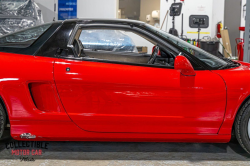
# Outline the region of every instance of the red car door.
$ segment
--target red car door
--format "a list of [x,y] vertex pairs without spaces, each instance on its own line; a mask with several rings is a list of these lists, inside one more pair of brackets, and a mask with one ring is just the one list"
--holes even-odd
[[77,60],[68,60],[60,59],[55,62],[54,67],[54,76],[58,92],[65,109],[73,121],[83,130],[95,132],[108,132],[153,133],[203,133],[216,134],[221,126],[224,115],[226,103],[226,89],[225,84],[221,77],[210,71],[196,71],[196,76],[190,77],[182,76],[178,70],[173,69],[119,64],[96,62]]

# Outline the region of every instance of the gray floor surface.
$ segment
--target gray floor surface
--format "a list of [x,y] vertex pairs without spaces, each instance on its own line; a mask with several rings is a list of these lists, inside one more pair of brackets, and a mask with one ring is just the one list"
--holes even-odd
[[[43,152],[41,156],[29,156],[29,160],[36,160],[34,161],[21,161],[20,156],[12,155],[12,149],[7,149],[5,144],[15,141],[8,136],[9,132],[5,132],[5,137],[0,142],[0,166],[10,165],[16,165],[20,166],[25,165],[38,165],[42,166],[53,165],[103,165],[111,166],[116,165],[134,165],[132,166],[141,165],[145,166],[162,165],[228,165],[250,165],[250,155],[243,150],[237,142],[233,142],[226,144],[216,144],[182,143],[126,143],[104,142],[48,142],[48,149],[42,149]],[[24,148],[16,148],[19,149],[26,149]],[[37,150],[37,147],[32,149]]]

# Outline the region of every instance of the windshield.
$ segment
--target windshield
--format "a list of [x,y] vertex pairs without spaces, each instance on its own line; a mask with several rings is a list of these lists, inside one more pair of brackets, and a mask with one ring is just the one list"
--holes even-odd
[[179,38],[169,34],[164,31],[158,29],[150,25],[145,25],[146,28],[154,32],[171,41],[175,44],[177,44],[177,45],[185,50],[196,57],[197,58],[208,65],[212,68],[217,69],[227,65],[228,63],[224,60],[217,57],[199,48],[190,44],[191,43],[186,42]]

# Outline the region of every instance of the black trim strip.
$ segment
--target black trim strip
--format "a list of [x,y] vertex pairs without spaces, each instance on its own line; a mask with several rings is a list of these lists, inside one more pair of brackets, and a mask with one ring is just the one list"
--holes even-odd
[[73,60],[83,61],[96,62],[103,63],[118,64],[124,65],[137,66],[148,67],[159,68],[174,69],[174,67],[168,66],[163,66],[148,64],[131,63],[124,62],[114,61],[104,60],[91,58],[87,58],[81,57],[82,58],[70,57],[60,57],[60,59]]

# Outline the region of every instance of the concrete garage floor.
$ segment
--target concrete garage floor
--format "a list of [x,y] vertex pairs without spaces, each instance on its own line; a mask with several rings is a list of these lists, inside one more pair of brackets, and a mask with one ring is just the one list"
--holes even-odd
[[10,149],[6,149],[6,144],[15,141],[8,136],[8,132],[6,132],[4,137],[0,142],[0,166],[10,165],[16,165],[20,166],[25,165],[38,165],[42,166],[53,165],[75,165],[73,166],[82,165],[105,165],[109,166],[118,165],[134,165],[132,166],[141,165],[149,166],[156,165],[228,165],[250,165],[250,156],[237,143],[221,144],[175,143],[128,143],[94,142],[48,142],[48,149],[42,150],[43,154],[40,156],[33,156],[35,161],[21,161],[20,157],[12,155],[12,151]]

